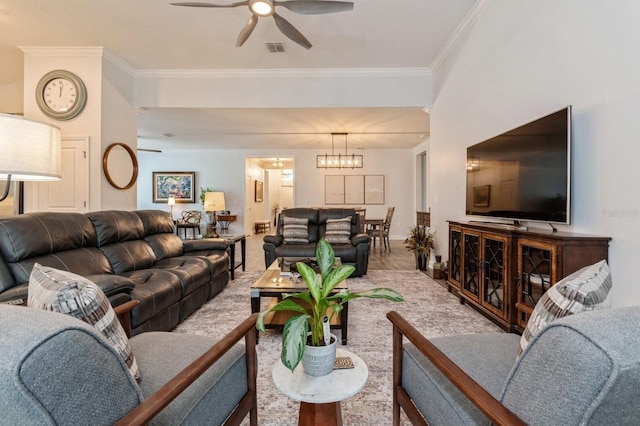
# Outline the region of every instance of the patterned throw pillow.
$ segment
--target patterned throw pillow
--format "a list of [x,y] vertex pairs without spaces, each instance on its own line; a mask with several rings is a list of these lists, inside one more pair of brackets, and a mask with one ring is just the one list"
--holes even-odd
[[36,263],[33,268],[30,276],[28,288],[28,307],[42,309],[70,315],[83,321],[95,327],[116,350],[119,355],[125,362],[131,374],[136,380],[140,379],[139,370],[134,356],[131,351],[126,333],[120,324],[106,296],[98,286],[86,278],[73,273],[42,266]]
[[345,244],[350,243],[351,229],[351,216],[346,217],[338,219],[327,219],[326,223],[325,240],[331,244]]
[[299,218],[283,216],[283,230],[284,244],[309,244],[308,229],[308,218]]
[[546,291],[536,305],[529,319],[521,338],[518,350],[519,357],[531,340],[548,324],[557,319],[573,314],[594,310],[610,308],[611,303],[609,295],[612,284],[611,276],[607,262],[604,260],[581,269],[566,277]]

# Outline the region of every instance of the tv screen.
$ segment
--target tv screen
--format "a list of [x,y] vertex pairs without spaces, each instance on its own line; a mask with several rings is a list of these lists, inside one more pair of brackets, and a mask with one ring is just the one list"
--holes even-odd
[[466,215],[483,216],[520,221],[541,221],[566,224],[570,223],[570,151],[571,129],[571,106],[467,148],[466,201]]

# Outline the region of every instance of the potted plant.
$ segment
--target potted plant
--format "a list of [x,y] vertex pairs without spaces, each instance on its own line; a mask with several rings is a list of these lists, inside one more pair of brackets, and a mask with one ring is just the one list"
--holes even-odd
[[409,237],[404,242],[406,248],[414,252],[416,259],[416,268],[422,271],[426,271],[430,252],[434,249],[435,243],[435,230],[433,233],[430,228],[423,225],[417,225],[410,229]]
[[[342,311],[344,304],[356,298],[363,297],[378,299],[385,299],[398,302],[403,300],[402,296],[393,290],[386,288],[376,288],[361,292],[352,292],[348,290],[331,294],[335,287],[353,273],[355,267],[351,265],[334,266],[334,250],[326,240],[322,239],[318,242],[316,249],[316,259],[320,272],[319,276],[309,265],[302,262],[297,262],[297,268],[307,287],[307,291],[285,295],[283,300],[269,309],[260,313],[257,320],[256,329],[264,332],[264,316],[271,311],[290,311],[296,314],[285,323],[282,338],[282,349],[281,358],[283,365],[293,371],[303,358],[306,349],[325,346],[325,337],[324,326],[326,322],[330,323],[333,316],[338,315]],[[324,374],[328,374],[332,370],[335,359],[335,346],[333,352],[333,358],[328,369]],[[336,339],[333,335],[334,345]]]

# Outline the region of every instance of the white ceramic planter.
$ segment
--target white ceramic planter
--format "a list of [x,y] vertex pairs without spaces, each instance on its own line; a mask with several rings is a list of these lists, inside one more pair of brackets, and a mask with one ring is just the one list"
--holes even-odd
[[303,368],[306,374],[317,377],[326,375],[332,372],[336,357],[337,338],[334,334],[330,334],[333,342],[327,346],[312,346],[306,345],[302,360]]

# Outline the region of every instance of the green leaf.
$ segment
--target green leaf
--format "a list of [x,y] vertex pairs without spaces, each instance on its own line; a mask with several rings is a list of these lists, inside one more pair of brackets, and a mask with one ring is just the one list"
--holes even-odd
[[312,303],[311,301],[311,297],[308,291],[304,291],[306,292],[294,293],[283,293],[283,297],[284,299],[288,298],[295,299],[300,299],[305,301],[308,303]]
[[[287,298],[275,305],[270,308],[259,313],[256,323],[256,329],[262,332],[265,332],[264,318],[269,312],[276,311],[290,311],[297,312],[303,314],[307,314],[307,310],[302,307],[291,299]],[[291,295],[292,298],[295,295]]]
[[303,262],[297,262],[297,268],[302,277],[314,300],[319,300],[321,293],[321,287],[316,273],[311,267],[307,265]]
[[287,298],[270,308],[268,311],[291,311],[300,313],[305,314],[307,313],[306,309],[305,309],[295,302],[289,298]]
[[384,299],[396,302],[404,301],[403,297],[400,294],[393,290],[388,288],[376,288],[365,291],[357,293],[358,292],[350,293],[350,292],[343,296],[342,303],[361,297],[376,299]]
[[309,315],[301,315],[292,318],[287,321],[284,326],[282,340],[283,343],[282,347],[281,360],[284,366],[293,371],[302,359],[306,343]]
[[341,266],[334,268],[326,277],[323,281],[322,286],[322,297],[326,298],[330,293],[338,284],[342,282],[347,278],[355,271],[355,267],[351,265],[341,265]]
[[325,239],[321,239],[318,243],[316,249],[316,258],[320,271],[323,281],[333,267],[335,260],[335,255],[334,251],[332,247]]

